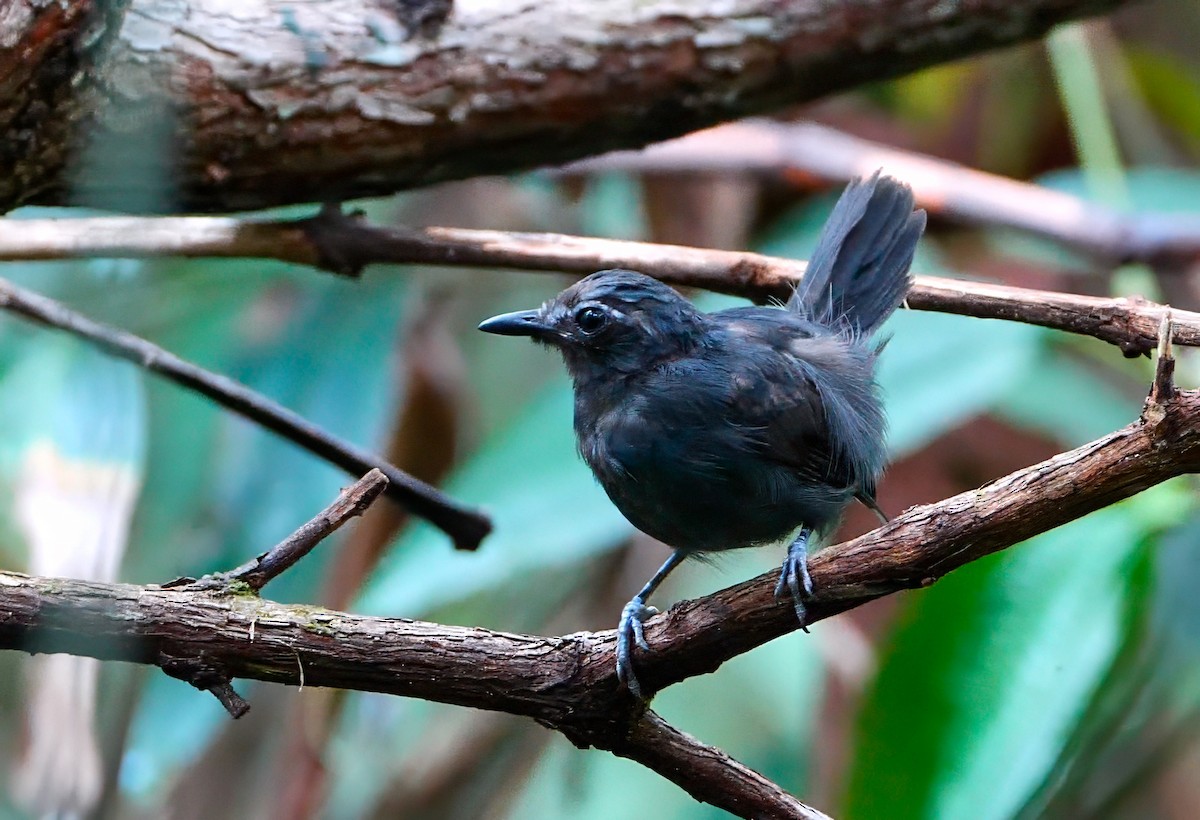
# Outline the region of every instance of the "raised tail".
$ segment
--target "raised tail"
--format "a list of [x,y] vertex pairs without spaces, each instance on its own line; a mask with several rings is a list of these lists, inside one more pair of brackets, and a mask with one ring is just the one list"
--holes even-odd
[[877,172],[869,178],[853,180],[839,199],[823,228],[805,274],[786,307],[829,327],[866,335],[877,329],[901,304],[910,286],[909,270],[917,243],[925,227],[925,211],[914,211],[914,198],[909,186]]

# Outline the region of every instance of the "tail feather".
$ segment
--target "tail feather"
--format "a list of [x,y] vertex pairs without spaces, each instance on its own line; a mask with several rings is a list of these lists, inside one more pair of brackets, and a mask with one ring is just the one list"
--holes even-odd
[[838,201],[823,229],[805,275],[788,302],[788,308],[824,325],[865,335],[877,329],[903,301],[911,281],[908,273],[916,246],[925,226],[925,211],[915,211],[912,191],[907,185],[877,172],[869,178],[852,181]]

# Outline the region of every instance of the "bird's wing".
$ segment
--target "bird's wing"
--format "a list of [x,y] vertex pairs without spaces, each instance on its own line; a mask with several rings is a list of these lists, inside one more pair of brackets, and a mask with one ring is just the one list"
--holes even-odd
[[[852,488],[869,506],[873,503],[875,472],[883,420],[861,419],[863,408],[871,406],[874,395],[868,351],[849,347],[849,341],[786,311],[768,308],[738,308],[711,315],[725,335],[737,367],[731,369],[728,414],[729,422],[754,433],[762,457],[789,468],[803,478],[839,488]],[[816,374],[837,374],[837,384],[862,393],[863,402],[849,401],[844,389],[836,389]]]

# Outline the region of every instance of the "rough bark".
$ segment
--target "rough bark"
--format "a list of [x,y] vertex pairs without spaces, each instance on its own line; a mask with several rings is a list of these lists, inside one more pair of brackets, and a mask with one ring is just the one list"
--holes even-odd
[[[988,49],[1038,37],[1059,22],[1110,10],[1122,0],[987,0],[967,4],[922,0],[715,0],[642,3],[625,0],[514,2],[460,0],[449,21],[434,36],[409,36],[388,4],[359,0],[329,0],[316,4],[276,0],[133,0],[102,71],[85,71],[79,87],[98,90],[103,106],[89,93],[67,95],[80,71],[37,72],[37,99],[55,100],[51,130],[29,115],[37,105],[0,107],[0,125],[29,137],[13,143],[0,168],[0,207],[80,199],[125,209],[219,211],[386,194],[401,188],[564,161],[671,137],[717,122],[768,110]],[[70,180],[72,125],[86,118],[92,150],[82,182]],[[17,25],[9,14],[10,67],[41,41],[37,25]],[[63,43],[90,43],[87,14],[56,22]],[[26,0],[12,7],[48,16],[60,5]],[[172,199],[158,193],[163,185],[176,185]],[[80,0],[62,9],[92,9]]]
[[91,95],[98,74],[97,67],[114,38],[129,0],[13,0],[0,4],[0,120],[5,138],[0,145],[0,204],[6,208],[43,195],[47,185],[63,186],[64,170],[70,167],[79,124],[90,115]]
[[[289,683],[383,692],[528,716],[562,732],[575,743],[635,755],[642,710],[616,681],[613,631],[542,637],[398,619],[373,618],[311,607],[281,605],[250,595],[215,594],[203,589],[107,584],[0,573],[0,648],[37,652],[60,652],[163,666],[190,658],[216,674]],[[1160,390],[1161,403],[1149,402],[1140,420],[1101,439],[942,502],[911,509],[877,531],[817,553],[811,565],[816,594],[809,608],[812,619],[821,619],[898,590],[927,585],[960,566],[1113,503],[1170,478],[1200,469],[1200,392]],[[717,668],[721,663],[797,627],[790,602],[774,600],[775,573],[768,573],[705,598],[680,604],[646,623],[651,652],[638,652],[639,677],[650,692]]]
[[[586,274],[611,267],[634,269],[677,286],[703,288],[763,302],[785,299],[806,268],[805,262],[759,254],[574,236],[432,227],[419,230],[381,228],[328,209],[313,219],[269,222],[225,217],[117,217],[0,221],[0,260],[60,259],[75,256],[113,256],[143,258],[169,256],[277,259],[351,275],[374,263],[472,266]],[[1098,338],[1119,347],[1128,356],[1144,355],[1154,348],[1165,307],[1137,297],[1104,298],[937,277],[917,276],[905,302],[909,308],[1028,323]],[[1178,345],[1200,346],[1200,313],[1172,309],[1172,341]],[[4,283],[0,280],[0,308],[5,308]]]

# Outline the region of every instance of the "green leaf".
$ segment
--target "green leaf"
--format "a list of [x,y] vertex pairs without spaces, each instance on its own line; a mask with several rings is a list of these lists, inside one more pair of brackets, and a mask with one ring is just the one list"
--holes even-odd
[[1139,90],[1150,108],[1164,121],[1185,139],[1193,152],[1200,152],[1200,84],[1197,80],[1194,68],[1166,50],[1129,45],[1125,50],[1128,66]]
[[1145,523],[1135,510],[1142,500],[1134,499],[1060,528],[1020,546],[959,569],[935,587],[913,597],[862,711],[845,813],[845,817],[1005,818],[1014,816],[1032,798],[1057,763],[1134,627],[1141,597],[1131,569],[1140,559]]
[[879,360],[878,379],[884,394],[890,429],[889,446],[894,458],[914,451],[973,416],[986,411],[1006,395],[1033,370],[1038,368],[1047,334],[1043,329],[1023,324],[981,320],[946,314],[901,310],[890,320],[884,331],[893,334]]
[[[1104,378],[1092,367],[1060,350],[1051,350],[1033,367],[1028,368],[1021,377],[1011,382],[996,407],[998,414],[1021,427],[1046,434],[1067,447],[1074,447],[1103,436],[1132,422],[1140,412],[1140,402],[1115,387],[1111,380]],[[1066,398],[1086,396],[1087,401],[1070,401]]]
[[[1140,166],[1128,170],[1125,177],[1130,191],[1127,210],[1131,212],[1200,213],[1200,171],[1161,166]],[[1065,169],[1046,174],[1039,179],[1039,185],[1086,199],[1092,199],[1082,172],[1077,169]]]
[[628,174],[616,172],[606,172],[590,178],[579,206],[582,232],[586,235],[622,239],[636,240],[645,238],[647,220],[644,211],[641,186],[637,178]]
[[1107,100],[1102,87],[1095,51],[1081,23],[1061,25],[1050,32],[1046,40],[1047,51],[1084,176],[1090,189],[1097,198],[1109,205],[1121,205],[1127,203],[1128,193],[1124,176],[1124,168]]

